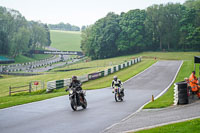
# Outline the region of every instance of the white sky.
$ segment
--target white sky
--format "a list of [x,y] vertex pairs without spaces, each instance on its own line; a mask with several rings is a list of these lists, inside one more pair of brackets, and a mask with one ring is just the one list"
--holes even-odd
[[87,25],[93,24],[94,22],[103,17],[105,17],[108,12],[114,12],[118,14],[122,12],[126,12],[132,9],[144,9],[154,4],[165,4],[169,2],[177,3],[181,3],[181,4],[185,2],[185,0],[0,0],[0,6],[1,6],[17,10],[28,20],[40,21],[44,23],[51,24],[56,24],[61,22],[68,23],[78,26]]

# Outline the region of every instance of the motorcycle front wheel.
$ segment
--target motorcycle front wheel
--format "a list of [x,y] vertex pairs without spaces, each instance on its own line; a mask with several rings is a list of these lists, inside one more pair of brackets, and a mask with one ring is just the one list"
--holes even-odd
[[75,112],[77,110],[77,106],[73,100],[71,103],[71,107]]
[[120,101],[119,96],[119,94],[117,93],[115,93],[115,100],[116,102]]

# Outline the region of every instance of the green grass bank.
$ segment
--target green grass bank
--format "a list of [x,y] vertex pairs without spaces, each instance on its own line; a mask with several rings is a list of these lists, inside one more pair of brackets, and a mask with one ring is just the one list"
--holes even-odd
[[54,30],[50,30],[50,34],[51,40],[52,42],[51,47],[56,48],[63,51],[81,51],[80,47],[81,39],[81,32],[69,31],[64,31]]
[[183,122],[172,124],[167,125],[163,126],[150,129],[138,131],[134,133],[199,133],[200,129],[200,118],[197,119],[191,120],[190,120]]

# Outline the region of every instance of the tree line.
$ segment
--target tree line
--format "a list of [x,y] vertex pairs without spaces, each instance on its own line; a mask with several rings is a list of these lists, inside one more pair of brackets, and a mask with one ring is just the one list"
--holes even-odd
[[69,24],[70,23],[65,24],[62,22],[58,24],[50,24],[47,26],[51,29],[49,30],[58,30],[71,31],[80,31],[80,28],[77,26],[76,26]]
[[18,11],[10,9],[5,8],[0,6],[0,54],[7,55],[14,57],[21,54],[28,54],[28,51],[31,50],[40,49],[45,47],[46,46],[50,46],[51,42],[49,29],[47,25],[39,22],[31,21],[27,21]]
[[112,12],[108,13],[105,17],[100,19],[93,24],[87,27],[82,33],[81,49],[85,54],[93,59],[99,59],[111,57],[121,55],[139,52],[146,51],[200,51],[200,0],[187,0],[184,4],[174,3],[163,4],[157,5],[153,5],[144,10],[137,9],[128,11],[127,14],[123,12],[119,15]]

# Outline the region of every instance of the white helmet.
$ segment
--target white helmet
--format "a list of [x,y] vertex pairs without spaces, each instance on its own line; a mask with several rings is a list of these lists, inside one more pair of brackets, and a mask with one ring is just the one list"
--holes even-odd
[[116,82],[117,80],[117,76],[114,76],[113,78]]

